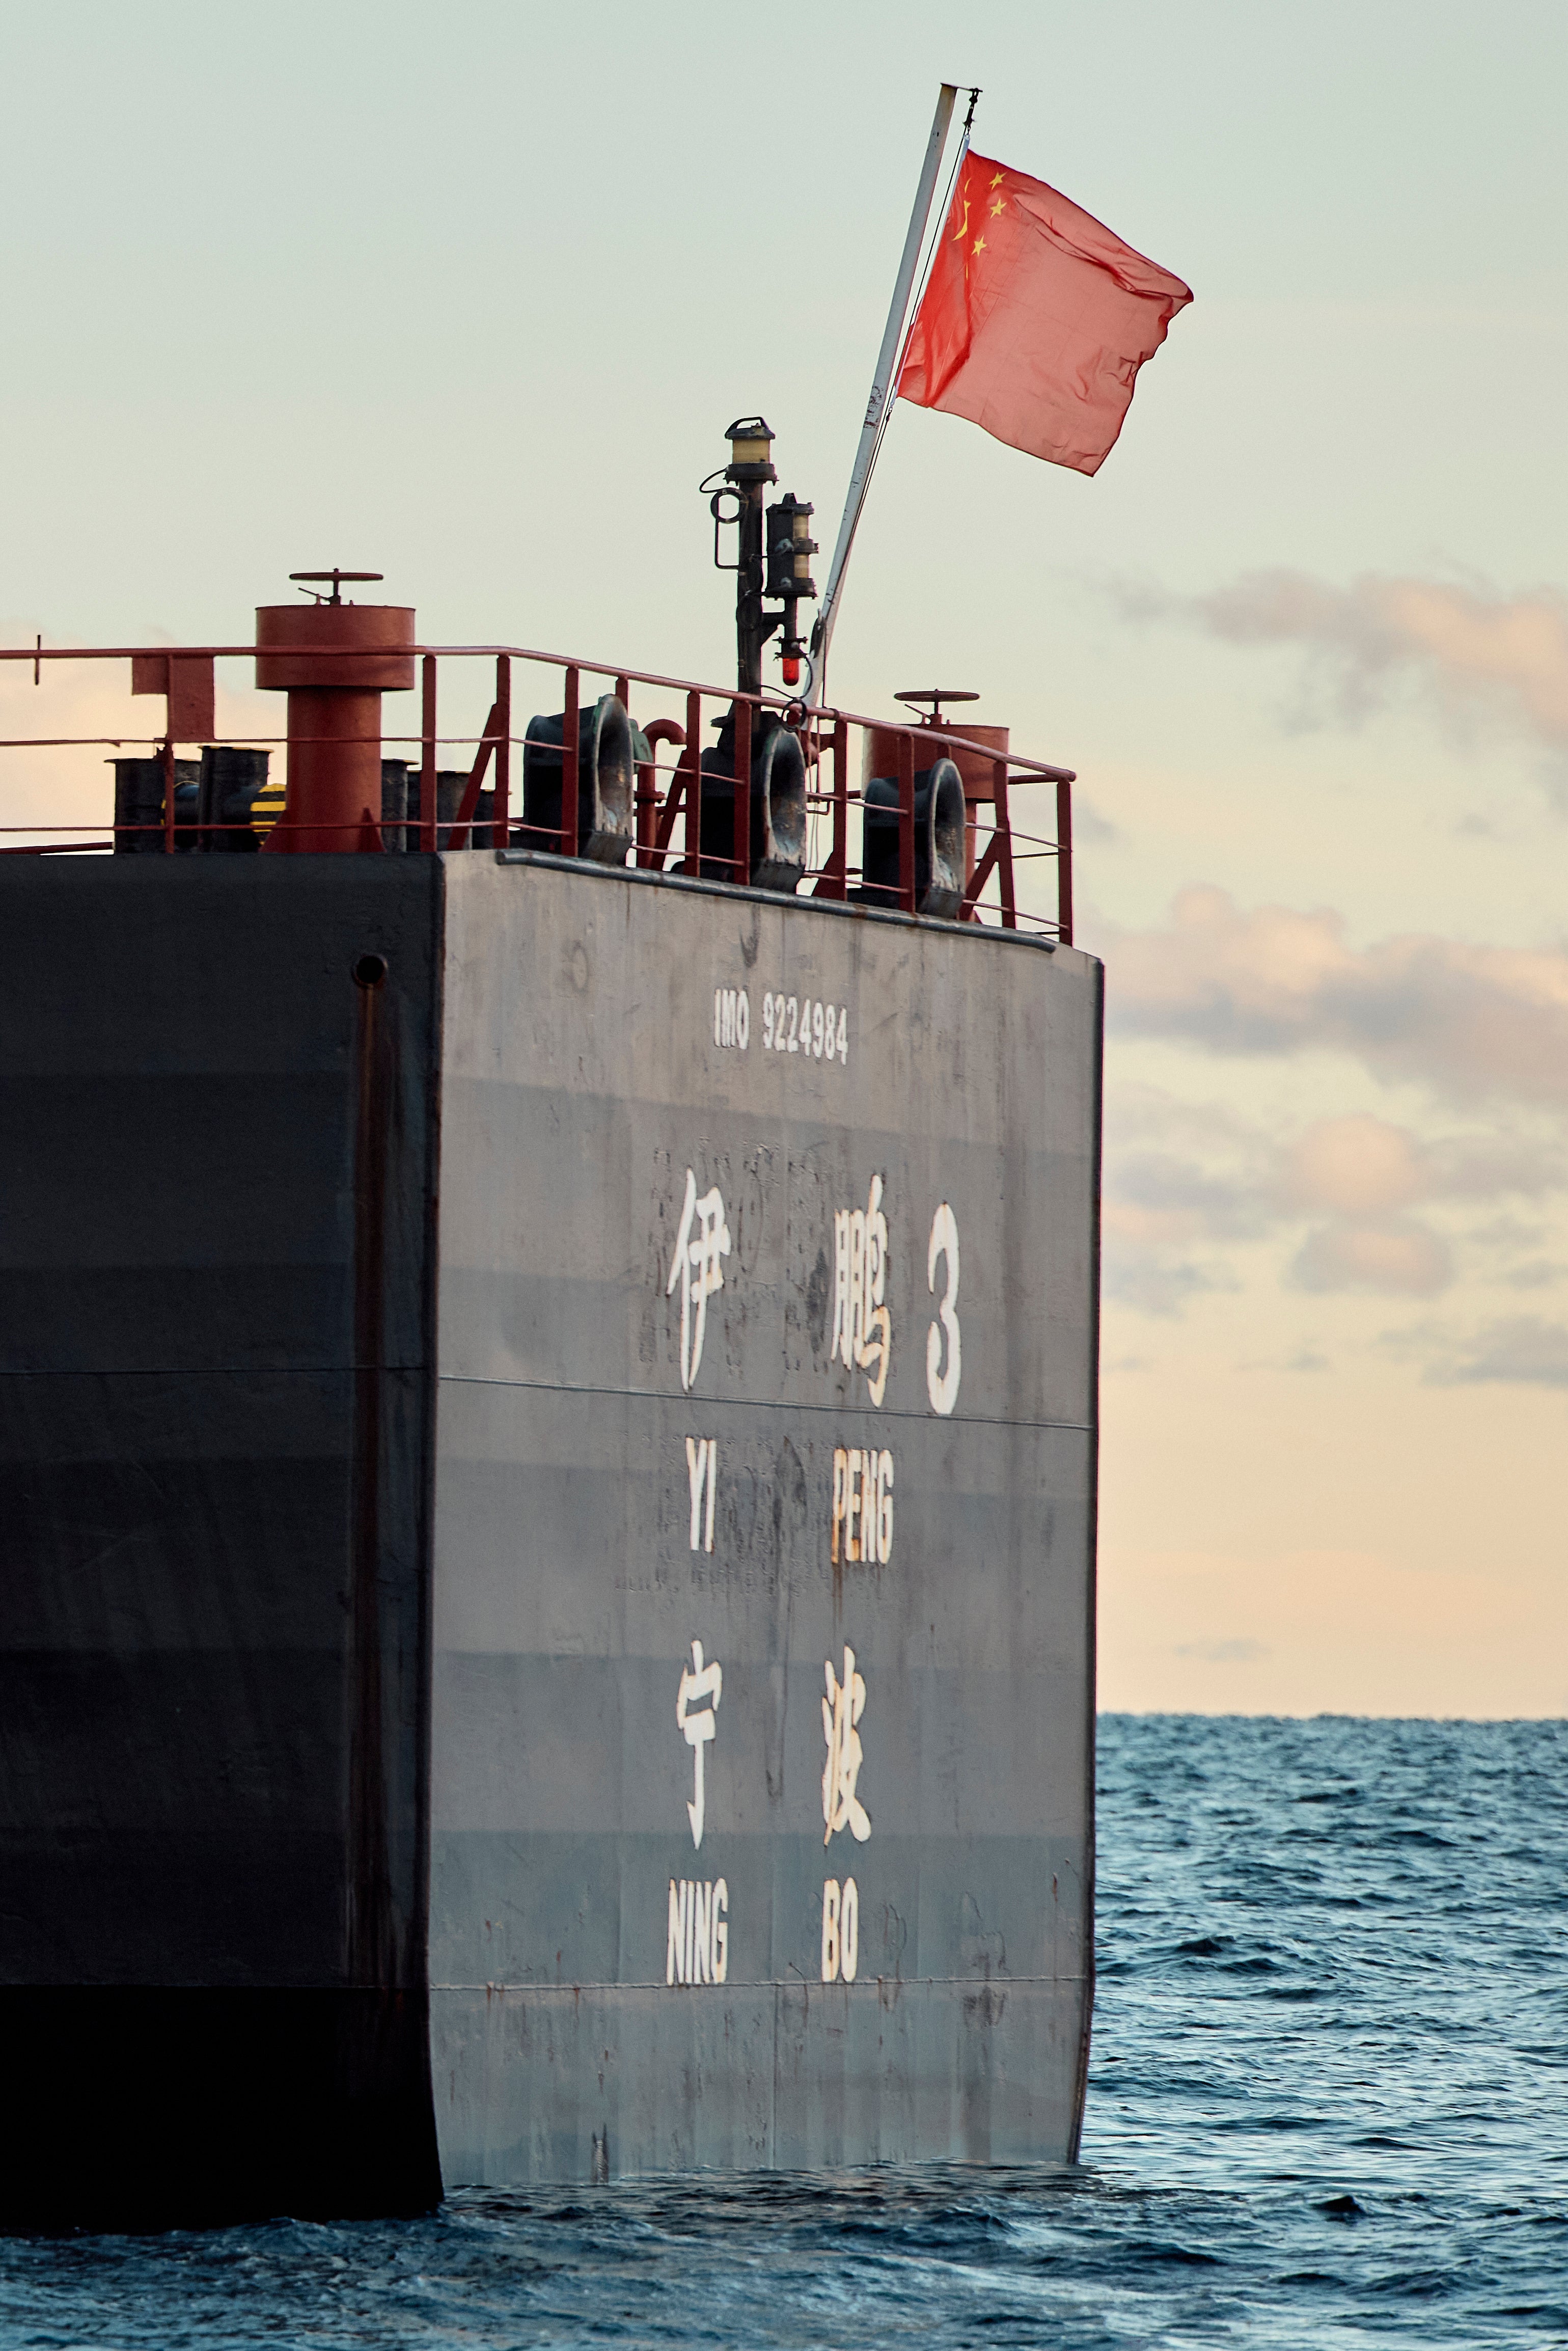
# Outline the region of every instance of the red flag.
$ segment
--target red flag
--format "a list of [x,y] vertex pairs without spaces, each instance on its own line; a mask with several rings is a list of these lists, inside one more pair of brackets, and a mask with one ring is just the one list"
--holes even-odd
[[971,152],[967,155],[906,349],[896,392],[903,400],[968,418],[1005,444],[1092,475],[1113,445],[1131,400],[1138,368],[1163,342],[1170,319],[1193,298],[1190,290],[1050,186]]

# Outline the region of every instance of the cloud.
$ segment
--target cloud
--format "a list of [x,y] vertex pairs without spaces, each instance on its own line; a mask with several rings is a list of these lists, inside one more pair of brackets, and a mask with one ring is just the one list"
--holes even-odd
[[1102,1225],[1104,1257],[1102,1285],[1106,1297],[1146,1314],[1166,1318],[1179,1315],[1195,1297],[1236,1288],[1236,1277],[1214,1248],[1264,1234],[1270,1228],[1265,1143],[1253,1127],[1212,1105],[1185,1103],[1156,1088],[1120,1083],[1109,1094]]
[[1517,1289],[1539,1289],[1555,1286],[1568,1271],[1568,1265],[1560,1260],[1539,1258],[1521,1262],[1504,1272],[1500,1278],[1508,1286]]
[[1355,1216],[1403,1207],[1427,1189],[1421,1149],[1409,1131],[1364,1113],[1318,1122],[1285,1148],[1281,1191],[1291,1204]]
[[[1284,1204],[1305,1211],[1328,1210],[1350,1217],[1375,1217],[1406,1207],[1416,1200],[1491,1201],[1506,1196],[1537,1196],[1562,1188],[1568,1176],[1561,1143],[1504,1132],[1419,1138],[1412,1130],[1367,1113],[1319,1120],[1281,1145],[1279,1187]],[[1476,1238],[1507,1245],[1538,1245],[1542,1228],[1506,1216],[1478,1228]]]
[[[1556,1270],[1542,1252],[1547,1227],[1504,1211],[1509,1202],[1563,1190],[1568,1176],[1560,1137],[1498,1129],[1421,1135],[1409,1127],[1363,1112],[1321,1120],[1282,1135],[1212,1103],[1178,1098],[1152,1086],[1113,1085],[1108,1102],[1103,1223],[1106,1296],[1144,1313],[1174,1318],[1204,1294],[1238,1286],[1230,1258],[1238,1244],[1292,1240],[1292,1254],[1276,1260],[1288,1284],[1314,1293],[1359,1292],[1417,1298],[1437,1296],[1456,1280],[1458,1250],[1482,1260],[1482,1278],[1526,1288],[1552,1280]],[[1294,1368],[1318,1368],[1316,1356]]]
[[1375,1343],[1379,1352],[1395,1361],[1420,1364],[1425,1384],[1444,1386],[1502,1384],[1568,1389],[1568,1326],[1539,1316],[1526,1315],[1491,1321],[1470,1330],[1429,1320],[1385,1331]]
[[1358,1222],[1321,1228],[1310,1234],[1292,1263],[1291,1277],[1298,1286],[1314,1292],[1363,1290],[1385,1293],[1429,1296],[1446,1288],[1453,1278],[1452,1252],[1441,1238],[1419,1222],[1393,1220],[1377,1223]]
[[1268,1645],[1254,1639],[1242,1637],[1204,1640],[1176,1646],[1173,1654],[1210,1663],[1253,1663],[1270,1655]]
[[1109,846],[1121,839],[1120,829],[1084,797],[1075,793],[1072,804],[1072,821],[1074,841],[1096,846]]
[[1118,1155],[1109,1175],[1105,1216],[1113,1231],[1144,1241],[1181,1241],[1197,1238],[1228,1238],[1249,1237],[1261,1229],[1265,1221],[1263,1207],[1244,1179],[1233,1175],[1216,1175],[1173,1152]]
[[1165,1262],[1157,1253],[1145,1250],[1135,1243],[1126,1247],[1113,1228],[1107,1231],[1102,1268],[1102,1292],[1107,1300],[1150,1316],[1167,1320],[1178,1316],[1194,1297],[1208,1292],[1232,1290],[1239,1285],[1228,1268],[1192,1261]]
[[1317,1122],[1282,1146],[1278,1192],[1282,1207],[1331,1217],[1308,1235],[1290,1270],[1295,1285],[1314,1291],[1362,1290],[1428,1297],[1447,1288],[1455,1276],[1453,1251],[1445,1238],[1406,1212],[1417,1201],[1474,1202],[1511,1195],[1535,1195],[1562,1187],[1564,1173],[1561,1146],[1504,1134],[1421,1139],[1406,1128],[1363,1113]]
[[1288,1054],[1315,1048],[1343,1050],[1384,1080],[1415,1080],[1456,1102],[1511,1097],[1524,1102],[1568,1106],[1568,952],[1479,946],[1428,935],[1405,935],[1357,950],[1346,942],[1343,918],[1330,909],[1302,912],[1275,905],[1244,910],[1221,888],[1197,884],[1177,893],[1168,923],[1145,931],[1112,932],[1104,937],[1108,1019],[1124,1034],[1181,1039],[1225,1055]]
[[1354,724],[1383,703],[1396,682],[1407,679],[1427,694],[1449,720],[1489,712],[1552,752],[1568,748],[1568,598],[1544,586],[1509,598],[1488,589],[1421,579],[1365,575],[1341,589],[1289,569],[1259,569],[1204,596],[1180,598],[1147,589],[1122,590],[1123,608],[1135,618],[1183,618],[1225,642],[1244,645],[1296,645],[1309,654],[1312,679],[1333,717]]
[[1441,1385],[1504,1383],[1568,1389],[1568,1328],[1534,1317],[1521,1317],[1491,1323],[1458,1350],[1449,1362],[1430,1367],[1427,1377]]

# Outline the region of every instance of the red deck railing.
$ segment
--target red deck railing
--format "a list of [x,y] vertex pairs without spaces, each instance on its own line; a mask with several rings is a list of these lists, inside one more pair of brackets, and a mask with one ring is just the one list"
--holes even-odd
[[[419,746],[419,849],[468,846],[487,776],[494,799],[483,820],[495,844],[577,854],[580,783],[578,723],[585,678],[606,680],[630,710],[634,688],[685,699],[683,718],[662,715],[639,720],[654,757],[638,764],[633,862],[642,869],[695,874],[716,862],[700,854],[701,750],[705,704],[735,716],[735,774],[748,775],[754,712],[774,709],[800,741],[807,768],[810,828],[806,876],[814,897],[843,900],[862,871],[852,862],[851,812],[862,799],[850,778],[850,730],[873,728],[897,742],[899,880],[887,903],[915,914],[915,773],[936,757],[964,755],[971,861],[960,919],[1035,929],[1070,944],[1072,937],[1071,771],[966,738],[959,726],[882,720],[839,707],[810,710],[776,691],[744,696],[727,688],[519,646],[455,645],[413,647],[421,662],[421,712],[418,736],[384,735],[384,747]],[[564,711],[559,834],[525,827],[512,796],[514,663],[560,672],[560,690],[542,698]],[[0,855],[106,852],[124,831],[159,830],[170,852],[176,844],[174,737],[115,733],[0,738],[0,752],[143,746],[162,760],[165,779],[161,826],[134,828],[42,823],[0,824],[0,834],[26,833],[26,842],[0,848]],[[0,662],[33,664],[35,685],[58,663],[141,662],[166,664],[165,675],[211,676],[218,659],[255,659],[256,646],[46,648],[0,649]],[[495,691],[489,715],[476,736],[439,732],[441,664],[495,663]],[[1019,907],[1017,866],[1036,858],[1055,862],[1056,919]],[[436,805],[439,754],[459,748],[474,753],[456,815],[443,819]],[[1014,820],[1012,794],[1043,787],[1054,791],[1054,833],[1021,830]],[[740,882],[750,875],[750,794],[736,791],[732,864]],[[259,747],[283,746],[287,737],[238,731],[234,739]],[[812,862],[810,835],[829,834],[825,853]]]

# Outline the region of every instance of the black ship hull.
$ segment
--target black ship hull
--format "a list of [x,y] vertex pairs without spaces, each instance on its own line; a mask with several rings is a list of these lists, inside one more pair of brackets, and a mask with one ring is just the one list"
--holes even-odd
[[1065,2159],[1076,2150],[1092,1991],[1092,1656],[1100,969],[1088,956],[977,931],[548,860],[471,857],[6,862],[0,874],[4,1512],[0,1512],[0,2004],[14,2056],[0,2222],[98,2225],[419,2210],[459,2182],[600,2179],[691,2165],[792,2167],[935,2157]]

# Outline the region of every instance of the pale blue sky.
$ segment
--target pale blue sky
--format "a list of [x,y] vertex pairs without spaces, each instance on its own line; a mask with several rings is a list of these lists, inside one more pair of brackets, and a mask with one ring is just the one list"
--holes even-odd
[[[728,604],[695,489],[739,411],[770,417],[785,485],[815,500],[831,542],[937,81],[981,82],[977,146],[1057,184],[1196,289],[1094,481],[1035,464],[954,419],[900,412],[868,509],[834,652],[834,695],[862,708],[933,676],[977,687],[1022,747],[1082,771],[1083,937],[1107,953],[1113,1017],[1105,1472],[1105,1696],[1116,1703],[1568,1711],[1557,1458],[1568,1374],[1568,1235],[1557,1178],[1568,1107],[1568,624],[1563,602],[1567,9],[1555,5],[1179,5],[730,7],[68,5],[10,22],[1,96],[0,625],[12,639],[240,638],[293,568],[335,561],[380,569],[431,640],[511,639],[713,677],[729,662]],[[1198,918],[1170,933],[1171,900],[1189,884],[1228,893]],[[1270,929],[1268,905],[1343,921],[1342,932]],[[1333,935],[1340,965],[1281,978]],[[1343,1593],[1367,1612],[1360,1645],[1346,1643]]]
[[[1157,361],[1116,458],[1092,485],[1028,465],[940,419],[901,418],[855,580],[863,636],[981,659],[996,622],[986,590],[1141,567],[1193,587],[1258,561],[1404,569],[1444,553],[1512,580],[1551,576],[1561,521],[1545,484],[1556,454],[1565,267],[1562,120],[1568,16],[1559,5],[1052,5],[713,7],[322,5],[67,5],[12,21],[0,104],[7,441],[5,601],[68,627],[122,626],[131,604],[191,632],[256,599],[313,549],[382,560],[444,634],[512,626],[644,642],[652,626],[685,664],[723,641],[723,595],[700,574],[701,514],[690,493],[731,413],[763,403],[802,493],[837,504],[936,81],[948,73],[983,82],[977,142],[1060,184],[1193,284],[1199,299]],[[693,583],[647,594],[635,552],[651,530]],[[956,591],[944,608],[906,568],[936,539]]]

